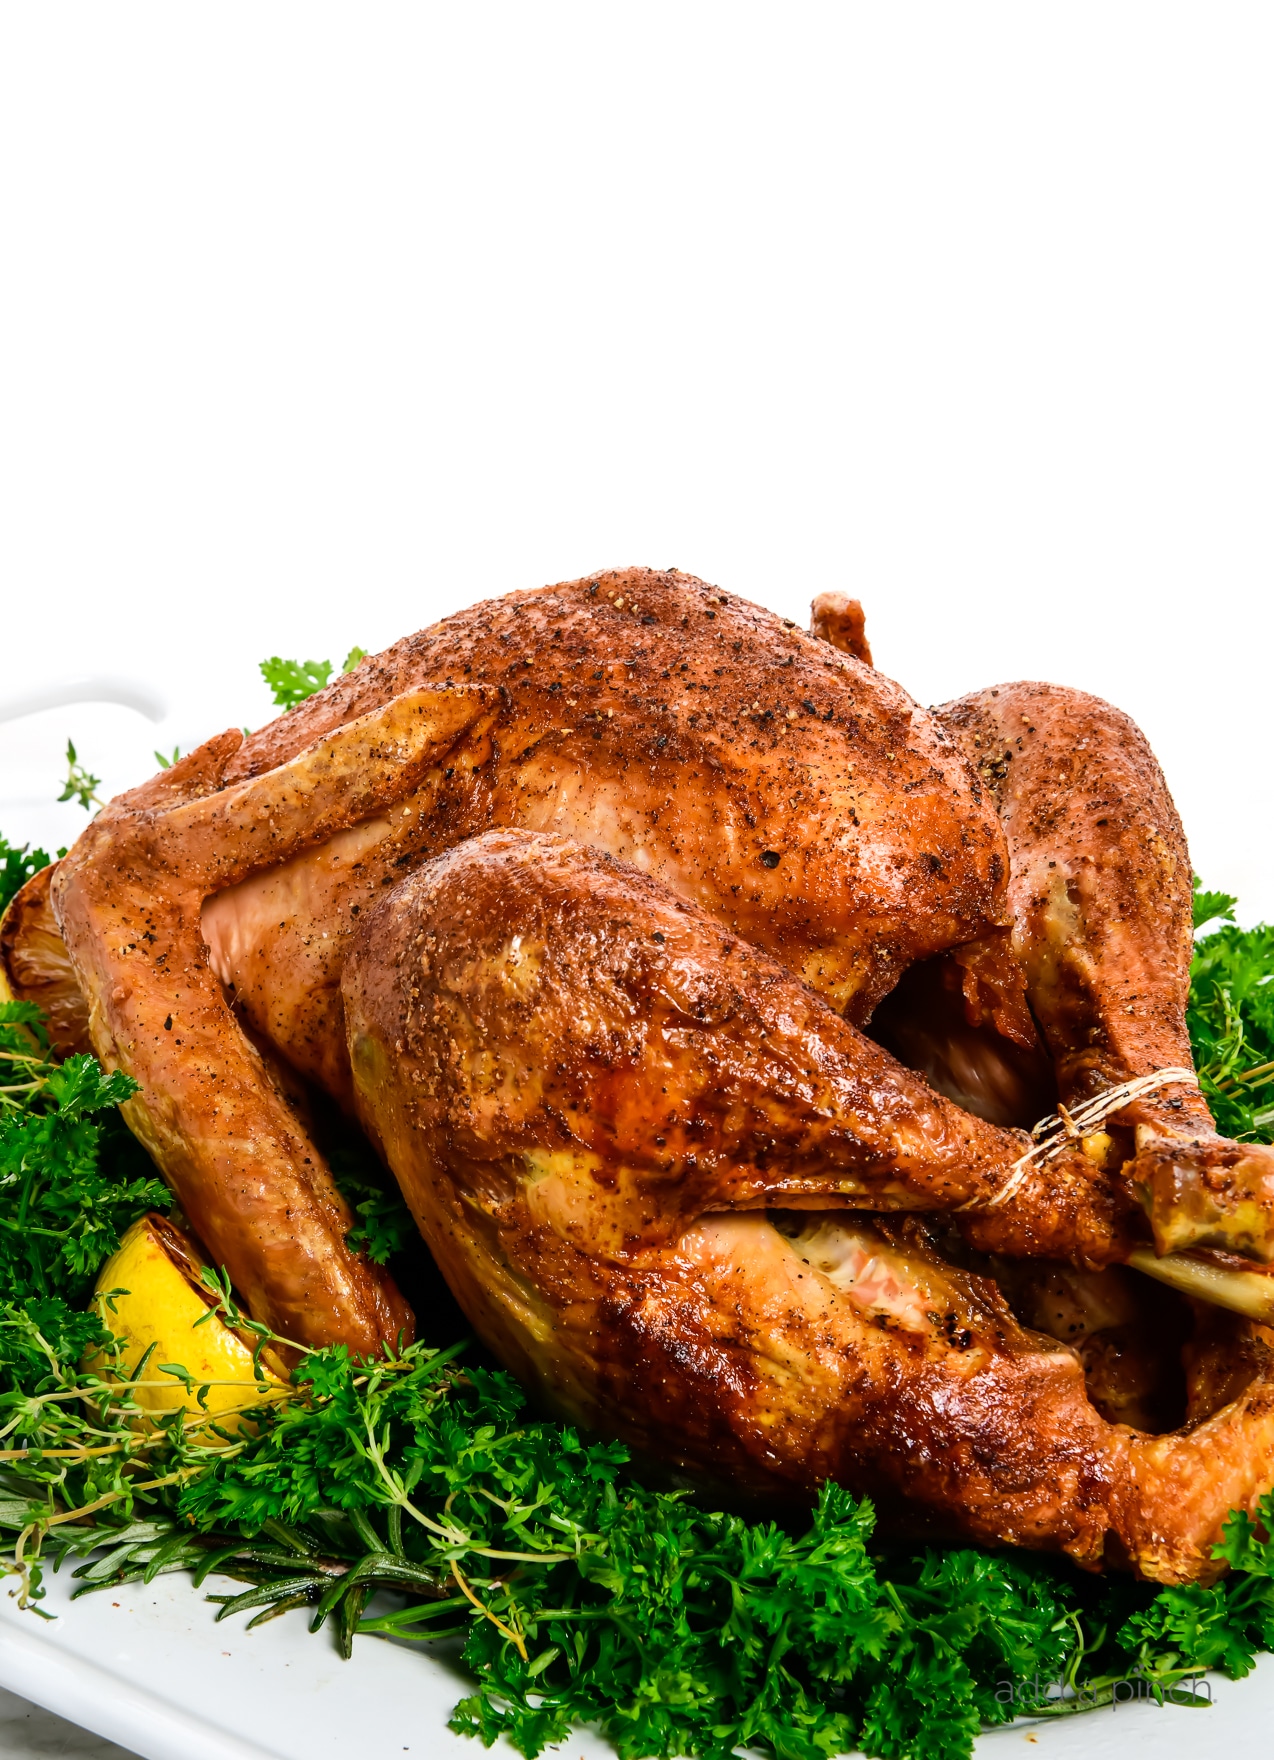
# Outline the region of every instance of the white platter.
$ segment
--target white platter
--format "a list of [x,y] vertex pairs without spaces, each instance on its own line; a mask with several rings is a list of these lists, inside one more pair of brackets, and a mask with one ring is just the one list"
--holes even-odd
[[[19,1610],[14,1597],[0,1594],[0,1684],[152,1760],[320,1760],[353,1755],[362,1760],[402,1760],[402,1756],[480,1756],[482,1748],[445,1727],[452,1708],[468,1689],[464,1674],[440,1656],[424,1656],[378,1641],[362,1640],[350,1662],[344,1663],[327,1637],[309,1635],[305,1614],[285,1615],[250,1633],[243,1618],[218,1624],[204,1594],[243,1588],[223,1578],[196,1592],[187,1577],[176,1574],[71,1601],[70,1561],[60,1575],[47,1577],[49,1622]],[[610,1750],[586,1739],[570,1750],[591,1759]]]
[[[325,1634],[309,1635],[304,1611],[285,1615],[249,1633],[242,1617],[217,1625],[204,1593],[238,1585],[219,1582],[196,1592],[183,1574],[85,1596],[71,1605],[70,1563],[60,1575],[47,1577],[49,1622],[19,1611],[14,1597],[0,1594],[0,1684],[150,1760],[402,1760],[402,1756],[481,1760],[481,1744],[452,1734],[445,1725],[454,1705],[471,1687],[453,1660],[371,1639],[359,1640],[352,1660],[344,1663]],[[1200,1752],[1223,1752],[1237,1760],[1267,1752],[1274,1695],[1274,1657],[1264,1657],[1246,1682],[1211,1681],[1215,1703],[1209,1711],[1131,1703],[1055,1723],[1025,1723],[991,1732],[977,1743],[978,1760],[1033,1756],[1046,1760],[1104,1760],[1153,1754],[1159,1760],[1197,1760]],[[558,1752],[564,1760],[600,1760],[614,1751],[592,1732],[576,1731]]]

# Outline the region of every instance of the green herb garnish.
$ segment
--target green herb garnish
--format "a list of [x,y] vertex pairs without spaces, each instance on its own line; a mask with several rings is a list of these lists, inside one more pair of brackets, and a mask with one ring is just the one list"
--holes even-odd
[[96,792],[102,780],[88,771],[78,760],[75,745],[68,738],[66,755],[68,770],[61,793],[57,798],[59,803],[75,799],[87,812],[94,804],[100,808],[104,803]]
[[[51,1060],[39,1010],[29,1003],[0,1002],[0,1299],[15,1301],[55,1295],[77,1304],[87,1298],[93,1277],[116,1246],[124,1229],[143,1211],[172,1202],[166,1187],[118,1117],[117,1108],[137,1087],[122,1071],[105,1076],[95,1058],[77,1054],[59,1065]],[[110,1159],[104,1166],[103,1145],[110,1144]]]
[[1221,1134],[1240,1140],[1274,1141],[1274,925],[1242,930],[1232,920],[1236,900],[1226,894],[1201,891],[1196,880],[1195,923],[1205,930],[1196,945],[1187,1018],[1200,1082]]
[[[0,835],[0,916],[6,910],[13,897],[34,875],[49,865],[52,858],[43,850],[27,844],[15,847]],[[60,848],[57,853],[58,859],[67,852]]]
[[[277,706],[285,710],[292,708],[324,688],[331,680],[334,668],[332,661],[297,661],[276,656],[260,662],[260,670]],[[356,646],[350,650],[341,668],[342,673],[351,672],[366,655],[366,650]]]

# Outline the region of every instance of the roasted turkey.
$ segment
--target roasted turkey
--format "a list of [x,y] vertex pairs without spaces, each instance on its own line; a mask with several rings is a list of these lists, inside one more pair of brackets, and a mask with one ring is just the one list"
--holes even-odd
[[[44,1004],[62,1048],[87,1047],[141,1084],[125,1113],[254,1316],[301,1345],[341,1341],[366,1354],[412,1332],[413,1315],[388,1276],[346,1245],[350,1224],[309,1115],[316,1092],[358,1120],[395,1175],[441,1270],[482,1339],[552,1406],[736,1497],[770,1505],[809,1495],[829,1475],[873,1497],[898,1529],[1044,1547],[1167,1581],[1204,1577],[1227,1510],[1256,1507],[1274,1468],[1274,1151],[1221,1140],[1191,1073],[1184,1017],[1191,947],[1191,876],[1180,820],[1144,737],[1109,704],[1050,684],[1008,684],[928,712],[872,667],[859,606],[832,594],[815,600],[812,634],[678,572],[624,570],[478,605],[397,644],[250,738],[229,731],[102,811],[63,860],[27,885],[0,929],[0,956],[12,992]],[[1057,1109],[1044,1143],[1026,1131]]]

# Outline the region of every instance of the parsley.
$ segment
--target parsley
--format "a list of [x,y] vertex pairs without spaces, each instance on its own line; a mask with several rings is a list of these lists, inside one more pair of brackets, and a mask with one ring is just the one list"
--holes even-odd
[[[477,1689],[456,1707],[451,1727],[490,1742],[502,1733],[527,1756],[565,1738],[577,1722],[598,1722],[624,1757],[690,1755],[722,1760],[744,1745],[789,1760],[822,1760],[856,1745],[877,1756],[964,1760],[979,1729],[1021,1714],[1060,1715],[1112,1701],[1131,1678],[1150,1693],[1188,1702],[1190,1678],[1209,1666],[1243,1674],[1270,1627],[1271,1547],[1251,1524],[1232,1519],[1225,1538],[1237,1573],[1218,1587],[1157,1590],[1125,1579],[1091,1579],[1051,1559],[965,1548],[912,1554],[875,1545],[871,1505],[827,1485],[808,1524],[796,1529],[700,1508],[686,1494],[652,1488],[635,1472],[624,1448],[527,1415],[521,1389],[503,1372],[455,1367],[454,1353],[416,1344],[388,1363],[355,1364],[341,1347],[311,1354],[294,1374],[294,1396],[263,1416],[256,1439],[171,1454],[183,1479],[164,1520],[140,1531],[99,1526],[58,1539],[83,1553],[104,1542],[114,1550],[77,1570],[86,1588],[120,1584],[164,1567],[238,1575],[249,1588],[213,1596],[219,1619],[247,1613],[254,1621],[308,1603],[347,1655],[360,1632],[425,1642],[460,1637]],[[401,1606],[368,1615],[365,1605],[378,1589],[397,1592]],[[1274,1498],[1261,1515],[1274,1528]]]
[[[211,1468],[180,1493],[179,1512],[207,1531],[290,1531],[312,1574],[317,1559],[346,1556],[348,1570],[315,1583],[308,1595],[324,1619],[357,1602],[351,1630],[428,1640],[467,1632],[464,1659],[481,1684],[457,1709],[451,1727],[491,1739],[502,1731],[527,1755],[566,1737],[575,1722],[599,1720],[623,1755],[730,1754],[741,1744],[819,1760],[865,1741],[873,1752],[964,1756],[982,1721],[1005,1721],[991,1684],[999,1670],[1062,1669],[1073,1640],[1063,1593],[1034,1564],[970,1551],[934,1555],[886,1580],[872,1549],[872,1508],[830,1485],[803,1532],[700,1509],[683,1494],[647,1488],[632,1472],[625,1449],[523,1415],[523,1394],[506,1374],[475,1369],[459,1376],[443,1354],[414,1346],[399,1364],[361,1370],[340,1351],[317,1352],[297,1374],[311,1389],[310,1401],[279,1410],[259,1444]],[[297,1595],[300,1561],[275,1581],[223,1600],[222,1613],[261,1611]],[[412,1598],[397,1612],[361,1617],[368,1593],[391,1586]]]
[[417,1232],[414,1221],[394,1182],[363,1142],[333,1149],[329,1154],[329,1162],[336,1185],[359,1219],[346,1236],[346,1243],[352,1251],[365,1253],[376,1265],[385,1265],[417,1240]]
[[[260,663],[260,670],[277,706],[287,711],[327,686],[334,671],[332,662],[308,660],[300,662],[275,656]],[[351,672],[366,655],[366,650],[356,646],[350,650],[341,668],[342,673]]]
[[1243,930],[1233,922],[1234,899],[1225,894],[1199,891],[1196,884],[1196,942],[1187,1019],[1201,1086],[1222,1134],[1239,1139],[1274,1142],[1274,925]]
[[137,1088],[122,1071],[105,1076],[93,1057],[77,1054],[59,1066],[51,1062],[39,1012],[31,1003],[0,1002],[0,1262],[0,1298],[13,1301],[57,1295],[78,1304],[87,1297],[94,1276],[132,1220],[144,1210],[171,1201],[149,1161],[125,1130],[113,1110]]
[[1221,921],[1233,921],[1233,912],[1238,900],[1231,894],[1203,889],[1198,875],[1193,877],[1193,927],[1197,937],[1200,931],[1207,931]]
[[[12,899],[27,881],[50,864],[52,858],[43,850],[27,844],[15,847],[0,835],[0,916],[4,913]],[[65,849],[58,849],[57,860],[66,854]]]

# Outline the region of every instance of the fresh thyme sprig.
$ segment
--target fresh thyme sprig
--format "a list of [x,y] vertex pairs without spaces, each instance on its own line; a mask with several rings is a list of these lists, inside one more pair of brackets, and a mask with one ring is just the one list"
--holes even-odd
[[105,804],[96,792],[101,784],[101,779],[91,774],[78,760],[75,745],[68,738],[66,755],[68,770],[61,794],[57,798],[59,803],[75,799],[87,811],[94,805],[100,808]]

